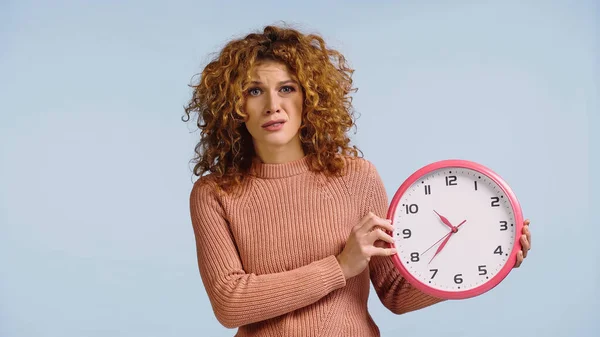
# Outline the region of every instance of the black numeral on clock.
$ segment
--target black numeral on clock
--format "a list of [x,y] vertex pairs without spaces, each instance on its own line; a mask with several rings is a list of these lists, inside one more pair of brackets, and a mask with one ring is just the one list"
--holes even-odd
[[462,274],[456,274],[454,277],[454,282],[457,284],[461,284],[463,283]]
[[508,225],[507,221],[500,221],[500,231],[506,231],[508,229]]
[[474,181],[474,189],[477,191],[478,190],[478,186],[477,181]]
[[419,209],[418,206],[419,205],[413,204],[409,205],[405,205],[405,209],[407,214],[413,214],[417,213]]
[[411,254],[411,261],[414,262],[418,262],[420,260],[419,255],[419,253],[418,252],[414,252],[412,253]]
[[424,187],[425,191],[425,195],[430,195],[431,193],[431,186],[429,185],[425,185]]
[[412,234],[410,229],[405,229],[401,232],[404,234],[404,239],[410,238]]
[[503,253],[501,246],[500,245],[494,250],[494,254],[502,255]]
[[486,265],[482,265],[478,266],[479,275],[485,275],[487,274]]
[[434,279],[434,278],[436,275],[438,271],[438,269],[430,269],[430,273],[431,272],[433,273],[430,279]]
[[457,181],[456,183],[457,177],[455,176],[446,176],[445,178],[446,182],[446,186],[453,186],[457,185]]
[[500,199],[499,197],[491,197],[491,207],[499,207],[500,205],[499,203]]

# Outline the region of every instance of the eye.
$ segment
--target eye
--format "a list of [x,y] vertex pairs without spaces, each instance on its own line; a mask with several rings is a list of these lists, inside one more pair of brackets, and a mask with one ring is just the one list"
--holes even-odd
[[291,86],[285,86],[281,88],[281,91],[285,93],[289,93],[295,91],[295,88]]
[[258,88],[251,88],[247,91],[250,96],[258,96],[261,92],[262,91]]

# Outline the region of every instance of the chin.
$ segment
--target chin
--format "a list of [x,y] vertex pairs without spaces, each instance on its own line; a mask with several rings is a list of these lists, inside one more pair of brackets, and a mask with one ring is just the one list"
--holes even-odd
[[292,134],[284,132],[278,132],[280,133],[275,133],[263,135],[263,136],[260,142],[265,146],[274,147],[286,146],[294,142],[298,136],[297,134]]
[[293,138],[289,138],[277,137],[279,138],[271,137],[267,137],[267,139],[264,139],[262,143],[267,146],[271,146],[275,147],[288,145],[288,144],[292,142]]

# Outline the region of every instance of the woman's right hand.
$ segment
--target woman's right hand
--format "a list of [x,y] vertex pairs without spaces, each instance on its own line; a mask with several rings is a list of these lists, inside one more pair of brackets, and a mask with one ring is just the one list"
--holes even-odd
[[383,242],[394,243],[393,239],[385,230],[392,232],[393,228],[389,220],[380,218],[370,211],[358,224],[354,226],[350,234],[343,251],[336,257],[347,280],[361,273],[367,267],[372,256],[390,256],[396,254],[396,248],[386,248]]

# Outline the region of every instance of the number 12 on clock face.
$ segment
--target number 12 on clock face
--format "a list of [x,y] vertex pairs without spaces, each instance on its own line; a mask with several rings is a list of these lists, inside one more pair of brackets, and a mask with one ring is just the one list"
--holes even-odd
[[477,296],[493,288],[507,276],[516,259],[516,253],[520,248],[518,241],[522,220],[521,210],[516,198],[506,183],[494,172],[476,163],[457,160],[449,160],[431,164],[414,173],[399,189],[393,199],[388,214],[394,226],[394,244],[398,252],[393,258],[395,265],[412,284],[423,291],[440,298],[457,299]]

